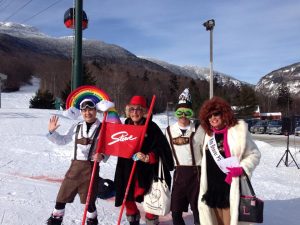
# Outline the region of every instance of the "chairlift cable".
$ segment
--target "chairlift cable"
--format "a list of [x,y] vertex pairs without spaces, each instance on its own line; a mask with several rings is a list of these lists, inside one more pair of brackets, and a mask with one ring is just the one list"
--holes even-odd
[[31,2],[34,0],[30,0],[27,2],[15,11],[3,21],[6,22],[8,21],[6,20],[8,20],[12,17],[14,16],[20,11],[24,8]]
[[10,0],[12,1],[9,1],[7,5],[2,8],[1,11],[3,11],[7,9],[14,1],[15,3],[15,0]]
[[47,7],[40,11],[28,18],[22,21],[22,23],[24,23],[39,15],[44,12],[48,10],[48,9],[61,2],[65,0],[57,0],[57,1],[53,3]]

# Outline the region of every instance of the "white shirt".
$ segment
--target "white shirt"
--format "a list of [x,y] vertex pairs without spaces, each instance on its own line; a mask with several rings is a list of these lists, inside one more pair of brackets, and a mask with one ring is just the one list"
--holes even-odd
[[[176,155],[180,165],[183,166],[192,166],[193,164],[191,150],[190,143],[186,143],[188,144],[181,145],[177,145],[173,144]],[[195,130],[195,128],[193,124],[189,126],[184,128],[179,126],[178,122],[170,126],[170,131],[172,138],[184,137],[189,138]],[[201,158],[200,149],[196,151],[194,149],[195,165],[201,165]],[[174,155],[172,151],[175,164],[175,166],[178,166]],[[181,129],[186,129],[186,131],[183,136]],[[169,136],[167,133],[167,139],[171,144],[171,141]],[[191,138],[190,141],[192,141]]]
[[[55,131],[51,134],[47,134],[47,138],[52,142],[58,145],[65,145],[73,141],[75,145],[75,141],[76,131],[77,125],[82,125],[79,130],[77,139],[84,138],[82,137],[87,138],[93,139],[94,136],[96,132],[96,130],[99,126],[101,122],[97,119],[91,126],[88,132],[87,131],[87,125],[85,121],[78,123],[80,124],[76,124],[72,125],[66,134],[62,135]],[[92,144],[85,145],[77,144],[77,154],[76,159],[79,160],[88,160],[89,153],[91,145]],[[106,156],[104,161],[108,160]],[[95,145],[96,143],[97,145],[97,139],[96,141]],[[73,147],[74,149],[74,144]]]

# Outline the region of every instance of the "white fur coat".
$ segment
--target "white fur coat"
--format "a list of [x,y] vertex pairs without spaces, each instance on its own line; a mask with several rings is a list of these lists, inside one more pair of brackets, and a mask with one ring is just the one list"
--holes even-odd
[[[228,130],[228,142],[231,154],[231,156],[235,156],[240,160],[240,165],[248,175],[250,177],[252,173],[255,168],[259,163],[261,155],[249,132],[248,133],[247,124],[243,121],[239,121],[237,125],[229,129]],[[206,153],[205,148],[210,137],[206,133],[202,150],[203,157],[202,158],[201,174],[200,187],[200,192],[198,202],[198,207],[200,215],[200,221],[201,225],[215,225],[217,224],[215,216],[213,210],[207,206],[204,202],[201,201],[203,195],[207,190],[207,182],[206,159]],[[250,223],[238,222],[238,211],[240,191],[239,190],[239,178],[233,177],[230,190],[230,210],[231,218],[230,225],[237,225],[248,224]]]

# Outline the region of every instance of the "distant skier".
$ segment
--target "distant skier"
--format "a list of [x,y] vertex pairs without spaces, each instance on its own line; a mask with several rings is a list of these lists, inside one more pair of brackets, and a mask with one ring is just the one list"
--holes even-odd
[[[64,136],[55,131],[59,126],[57,116],[51,116],[48,127],[49,133],[47,136],[50,141],[59,145],[64,145],[73,141],[74,145],[74,155],[69,170],[68,170],[62,183],[56,199],[55,207],[50,217],[47,221],[47,225],[59,225],[62,223],[65,210],[66,203],[72,203],[76,195],[79,194],[80,202],[85,205],[93,166],[93,161],[96,160],[99,162],[108,158],[104,155],[95,153],[97,142],[97,137],[100,131],[101,123],[96,117],[97,114],[96,105],[91,99],[84,99],[80,104],[80,110],[84,121],[73,125]],[[97,217],[96,202],[99,177],[99,163],[96,170],[94,183],[87,214],[87,225],[97,225],[98,223]]]

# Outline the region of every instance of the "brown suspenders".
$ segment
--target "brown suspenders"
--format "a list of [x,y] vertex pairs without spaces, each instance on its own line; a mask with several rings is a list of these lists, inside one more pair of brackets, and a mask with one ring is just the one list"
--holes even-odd
[[[91,160],[91,156],[94,146],[101,128],[101,124],[100,124],[95,131],[95,135],[94,133],[92,141],[90,148],[88,156],[88,159],[86,160]],[[81,128],[81,134],[83,137],[82,124],[78,124],[76,128],[75,140],[74,153],[74,160],[77,160],[77,147],[78,141],[77,143],[78,137],[78,136],[80,128]]]
[[[170,141],[171,149],[173,153],[177,166],[180,166],[179,161],[177,155],[175,151],[174,145],[172,141],[172,137],[170,129],[170,126],[167,127],[167,132],[169,136]],[[192,132],[191,136],[189,137],[190,141],[189,139],[190,148],[192,157],[192,165],[194,166],[196,165],[194,153],[193,144],[192,142],[194,134],[196,133],[194,132]]]
[[74,160],[78,159],[77,158],[77,145],[76,140],[78,139],[78,135],[79,131],[82,126],[82,124],[78,124],[76,128],[75,140],[74,153]]

